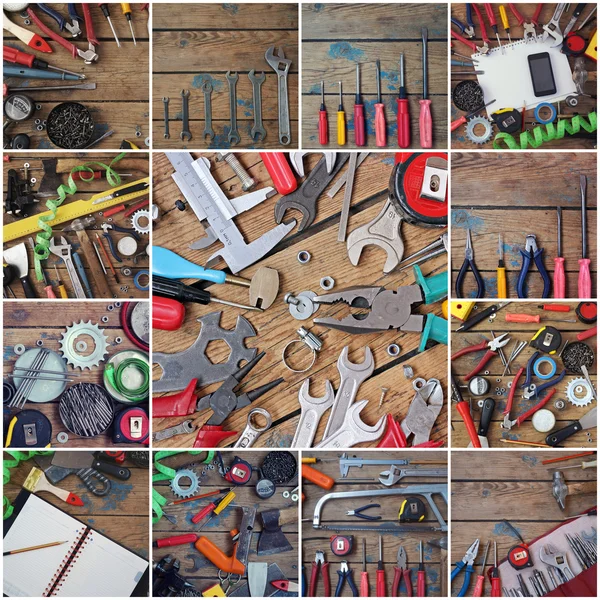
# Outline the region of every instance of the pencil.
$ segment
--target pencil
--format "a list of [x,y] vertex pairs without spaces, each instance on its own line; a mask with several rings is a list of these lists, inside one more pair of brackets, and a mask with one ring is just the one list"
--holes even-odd
[[34,546],[3,552],[3,556],[21,553],[45,548],[60,545],[68,542],[66,541],[59,541],[57,542],[53,542],[40,545]]

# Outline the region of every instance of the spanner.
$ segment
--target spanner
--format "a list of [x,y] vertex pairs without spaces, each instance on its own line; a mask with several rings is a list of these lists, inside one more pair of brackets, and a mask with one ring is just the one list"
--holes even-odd
[[182,104],[182,131],[180,135],[181,140],[184,141],[186,140],[191,141],[192,135],[190,131],[189,122],[189,98],[190,94],[189,90],[181,90]]
[[301,408],[301,414],[294,438],[291,444],[290,448],[311,448],[322,415],[333,405],[335,394],[331,382],[326,379],[326,394],[322,397],[313,397],[309,394],[310,384],[310,377],[304,381],[299,391],[298,398]]
[[386,416],[381,417],[375,426],[368,426],[360,418],[360,413],[367,404],[369,400],[362,400],[352,405],[344,415],[344,419],[340,428],[329,436],[324,438],[315,448],[349,448],[359,443],[376,441],[382,436],[386,426]]
[[254,142],[261,142],[266,138],[267,132],[263,125],[262,112],[262,108],[261,87],[266,78],[266,77],[263,71],[259,77],[255,73],[254,69],[249,72],[248,76],[252,84],[254,112],[254,125],[251,131],[251,136]]
[[544,33],[542,37],[542,42],[547,44],[549,38],[553,38],[555,43],[551,44],[551,47],[555,47],[562,44],[564,37],[560,29],[560,20],[564,11],[565,11],[567,4],[565,3],[558,3],[551,20],[543,26]]
[[341,428],[343,424],[349,409],[355,399],[360,386],[373,372],[375,365],[373,355],[369,346],[365,347],[365,356],[362,363],[353,363],[348,360],[348,345],[342,351],[337,362],[337,367],[340,374],[340,384],[336,394],[327,425],[323,437],[324,440]]
[[231,145],[236,145],[240,143],[241,139],[238,131],[237,122],[237,101],[236,86],[238,79],[238,74],[228,71],[226,76],[229,86],[230,117],[230,130],[228,136],[228,140]]
[[[253,446],[257,438],[271,427],[272,421],[270,413],[266,410],[262,408],[253,408],[248,412],[247,424],[240,437],[234,445],[233,448],[247,448]],[[266,420],[266,424],[261,427],[256,427],[252,422],[255,415],[262,415]]]
[[277,74],[278,78],[278,107],[279,129],[279,140],[282,145],[289,145],[291,142],[291,132],[288,93],[287,78],[292,61],[285,58],[283,48],[279,47],[277,56],[274,52],[274,46],[272,46],[265,52],[265,59]]
[[[290,152],[289,157],[290,163],[300,178],[305,176],[303,160],[304,155],[309,154],[308,152]],[[331,151],[323,151],[322,153],[326,161],[327,173],[330,174],[334,167],[336,160],[336,153]]]
[[86,298],[86,296],[72,260],[71,253],[71,246],[67,241],[65,237],[61,237],[60,240],[61,244],[59,245],[55,244],[55,238],[52,238],[49,249],[54,254],[63,259],[77,298]]
[[168,439],[177,435],[186,434],[191,434],[198,428],[194,425],[191,419],[183,422],[178,425],[171,427],[161,431],[155,432],[153,435],[153,441],[160,441]]
[[211,96],[213,88],[211,80],[205,79],[202,84],[201,88],[204,94],[204,109],[205,125],[203,134],[205,141],[208,135],[209,140],[214,140],[215,134],[212,125],[212,105]]
[[164,139],[170,139],[169,126],[169,103],[170,99],[167,97],[163,97],[162,100],[164,107]]

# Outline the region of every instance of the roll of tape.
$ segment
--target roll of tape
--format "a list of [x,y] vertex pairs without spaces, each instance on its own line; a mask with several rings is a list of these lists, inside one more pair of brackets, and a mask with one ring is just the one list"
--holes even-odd
[[[556,107],[552,104],[545,102],[541,102],[534,110],[534,118],[540,123],[544,125],[554,122],[557,116],[557,111]],[[544,119],[540,114],[540,110],[547,109],[550,111],[550,117]]]

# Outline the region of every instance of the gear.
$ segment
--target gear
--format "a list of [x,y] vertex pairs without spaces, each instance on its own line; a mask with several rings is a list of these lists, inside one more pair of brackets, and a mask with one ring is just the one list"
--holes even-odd
[[[172,492],[177,496],[184,499],[196,495],[200,484],[199,479],[196,473],[189,469],[179,469],[170,484]],[[180,483],[182,479],[189,479],[190,483],[184,486]]]
[[[475,116],[467,122],[465,129],[465,134],[470,141],[475,144],[481,145],[489,141],[493,134],[492,123],[487,118],[479,116]],[[484,133],[479,135],[475,133],[475,129],[478,125],[482,125],[485,129]]]
[[[90,321],[86,322],[80,321],[67,327],[60,340],[60,349],[62,355],[73,368],[88,369],[99,366],[100,362],[104,361],[105,357],[108,353],[107,346],[108,337],[104,335],[104,331]],[[88,355],[83,355],[78,352],[76,346],[77,337],[86,335],[91,337],[94,343],[94,351]]]
[[[133,214],[131,218],[132,226],[135,231],[139,234],[145,235],[149,234],[150,230],[151,222],[151,216],[149,211],[145,209],[140,209]],[[140,223],[140,219],[146,219],[147,223],[145,226]]]
[[594,397],[593,395],[593,391],[585,378],[575,378],[569,382],[566,388],[567,399],[574,405],[579,407],[583,407],[591,403]]

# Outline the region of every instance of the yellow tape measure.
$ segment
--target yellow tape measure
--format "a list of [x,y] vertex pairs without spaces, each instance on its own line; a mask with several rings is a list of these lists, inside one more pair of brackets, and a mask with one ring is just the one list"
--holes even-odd
[[[142,183],[149,183],[151,178],[147,177],[136,181],[128,183],[94,195],[91,199],[72,202],[59,207],[55,219],[47,222],[51,227],[104,210],[108,208],[149,194],[150,189],[141,190],[110,199],[97,204],[92,204],[96,200],[116,191]],[[3,241],[6,243],[41,231],[38,222],[40,216],[52,215],[49,210],[3,226]]]

